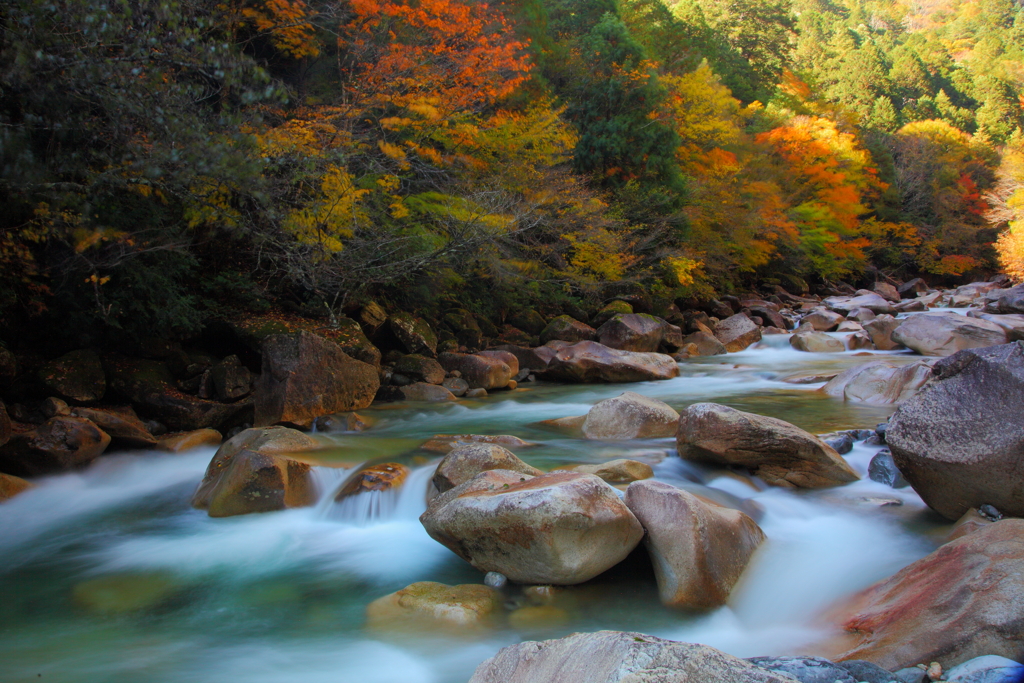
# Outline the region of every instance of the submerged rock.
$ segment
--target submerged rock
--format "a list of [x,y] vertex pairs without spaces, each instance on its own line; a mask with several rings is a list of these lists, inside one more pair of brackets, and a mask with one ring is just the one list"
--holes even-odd
[[169,434],[160,438],[156,446],[157,450],[176,453],[191,450],[196,448],[218,446],[222,443],[223,438],[220,432],[212,429],[202,429],[188,432]]
[[34,487],[33,484],[19,477],[7,474],[0,473],[0,502],[7,500],[21,493]]
[[393,490],[399,488],[404,484],[411,470],[405,465],[398,463],[380,463],[362,468],[350,474],[335,496],[335,501],[339,502],[349,497],[368,492]]
[[502,603],[501,593],[487,585],[467,584],[451,586],[435,582],[426,581],[414,583],[401,590],[374,600],[366,607],[367,627],[376,630],[409,630],[417,632],[430,632],[437,629],[458,631],[473,630],[489,625],[500,611]]
[[636,460],[626,459],[615,459],[601,464],[591,465],[581,465],[573,467],[571,471],[587,474],[592,474],[611,484],[626,484],[636,481],[649,479],[654,476],[651,465]]

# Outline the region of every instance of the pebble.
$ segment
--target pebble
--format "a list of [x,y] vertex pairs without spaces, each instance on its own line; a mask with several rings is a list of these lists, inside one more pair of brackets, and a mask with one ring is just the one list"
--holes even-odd
[[499,589],[505,586],[507,582],[507,577],[499,572],[491,571],[486,573],[484,580],[485,585],[494,588]]

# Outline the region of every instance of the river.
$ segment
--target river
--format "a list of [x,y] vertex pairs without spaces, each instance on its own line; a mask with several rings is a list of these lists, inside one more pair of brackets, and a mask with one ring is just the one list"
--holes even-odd
[[[436,407],[393,404],[360,412],[376,423],[368,432],[333,436],[332,460],[351,464],[384,456],[416,467],[403,489],[339,506],[327,500],[316,507],[214,520],[188,503],[215,449],[203,449],[180,455],[133,453],[105,456],[84,471],[37,480],[38,486],[0,506],[0,682],[86,683],[463,683],[481,661],[509,643],[596,629],[636,630],[667,638],[705,643],[743,657],[794,651],[824,634],[815,617],[825,605],[891,574],[937,547],[946,528],[909,488],[896,491],[868,480],[825,491],[794,491],[771,488],[727,472],[689,465],[676,458],[673,439],[612,443],[582,441],[536,427],[537,421],[585,413],[593,403],[629,390],[660,399],[680,410],[697,401],[711,401],[786,420],[815,433],[876,426],[894,408],[850,404],[815,391],[822,385],[782,383],[789,374],[834,372],[875,358],[911,362],[919,358],[906,353],[808,354],[791,350],[784,334],[744,352],[683,362],[677,380],[620,385],[563,385],[527,382],[518,390]],[[516,454],[541,469],[628,456],[653,462],[656,477],[677,485],[709,487],[757,512],[767,538],[726,607],[698,616],[663,608],[643,555],[583,586],[565,589],[560,595],[569,621],[519,629],[500,627],[471,636],[370,632],[363,627],[367,603],[418,580],[480,584],[483,576],[426,535],[418,521],[432,456],[416,447],[433,434],[511,434],[539,444]],[[846,459],[863,475],[877,448],[858,443]],[[161,598],[145,608],[117,610],[118,603],[156,593]],[[326,491],[340,480],[345,471],[324,467],[316,475]]]

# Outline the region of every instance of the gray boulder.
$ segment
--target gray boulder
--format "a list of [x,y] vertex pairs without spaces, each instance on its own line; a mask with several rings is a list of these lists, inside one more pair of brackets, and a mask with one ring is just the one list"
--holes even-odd
[[840,665],[819,657],[783,656],[774,657],[756,657],[747,659],[753,664],[769,670],[787,675],[803,683],[858,683],[861,679],[854,678],[852,674]]
[[926,360],[907,365],[899,365],[886,361],[875,361],[849,368],[830,380],[821,390],[825,394],[846,400],[876,405],[887,405],[902,402],[914,395],[932,376],[931,364]]
[[621,396],[601,401],[594,405],[588,413],[582,427],[583,434],[587,439],[604,440],[620,440],[640,438],[656,438],[673,436],[678,428],[679,414],[664,402],[632,392],[624,392]]
[[719,322],[714,329],[714,335],[730,353],[741,351],[761,340],[761,330],[749,317],[743,314],[736,314]]
[[892,340],[927,356],[949,356],[963,349],[987,347],[1006,343],[1007,337],[1005,329],[993,323],[950,312],[939,313],[915,314],[904,320],[892,333]]

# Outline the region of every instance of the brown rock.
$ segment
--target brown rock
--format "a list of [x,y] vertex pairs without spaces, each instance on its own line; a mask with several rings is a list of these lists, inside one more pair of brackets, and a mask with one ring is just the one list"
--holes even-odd
[[994,521],[982,516],[977,508],[969,510],[956,522],[946,538],[947,543],[955,540],[994,523]]
[[786,487],[818,488],[838,485],[858,480],[858,475],[832,448],[813,435],[789,423],[777,419],[744,412],[713,403],[698,403],[688,407],[681,417],[677,437],[679,455],[686,460],[702,461],[748,468],[768,484]]
[[601,464],[591,465],[581,465],[573,467],[572,471],[584,474],[592,474],[611,484],[628,484],[632,482],[653,478],[654,474],[652,467],[646,463],[629,459],[615,459]]
[[410,354],[402,357],[394,366],[394,372],[407,376],[415,382],[422,382],[435,385],[441,385],[445,378],[445,370],[435,359],[415,354]]
[[727,353],[725,346],[709,331],[703,331],[699,330],[683,338],[682,343],[684,347],[693,344],[698,352],[694,355],[701,356],[708,356],[719,355]]
[[206,509],[211,517],[222,517],[313,505],[316,499],[315,485],[310,475],[310,464],[292,459],[288,455],[318,448],[319,444],[315,439],[299,431],[282,427],[264,427],[244,430],[223,444],[210,462],[205,475],[191,502],[194,508]]
[[360,469],[350,474],[335,496],[335,501],[339,502],[348,497],[371,491],[385,491],[399,488],[404,484],[410,472],[408,467],[399,463],[382,463]]
[[498,445],[508,449],[513,449],[534,447],[539,444],[526,441],[512,435],[436,435],[421,445],[419,449],[446,454],[461,446],[478,443]]
[[7,474],[0,473],[0,502],[5,501],[35,486],[33,484],[19,477]]
[[454,401],[457,397],[445,387],[421,382],[418,382],[410,385],[404,386],[399,389],[405,400],[410,401],[435,402]]
[[647,531],[644,541],[652,560],[662,602],[670,606],[691,609],[709,609],[723,605],[743,572],[754,552],[765,539],[764,533],[752,519],[742,512],[706,502],[687,492],[658,481],[640,481],[629,485],[624,501]]
[[373,421],[354,412],[344,412],[319,417],[315,422],[315,431],[320,432],[360,432],[364,431],[372,426]]
[[64,399],[77,403],[90,403],[102,399],[106,391],[106,377],[100,357],[93,350],[76,350],[45,364],[39,371],[39,378],[49,391]]
[[388,322],[391,331],[409,354],[418,354],[432,357],[436,355],[437,349],[437,339],[436,335],[427,323],[421,319],[415,318],[407,313],[399,312],[392,316]]
[[871,340],[871,338],[865,331],[860,331],[849,335],[846,338],[846,349],[853,351],[871,349],[875,348]]
[[71,413],[74,417],[86,418],[98,426],[111,437],[112,445],[127,448],[151,448],[157,446],[157,439],[152,435],[130,407],[114,409],[86,408],[74,408]]
[[673,351],[677,348],[682,337],[680,330],[661,319],[651,315],[630,313],[631,314],[617,314],[602,325],[597,331],[599,343],[610,348],[638,352],[655,352],[660,349],[666,336],[669,332],[669,328],[673,328],[677,334],[673,347]]
[[520,369],[526,369],[539,372],[546,370],[556,353],[555,349],[545,346],[534,348],[528,348],[512,345],[503,345],[497,349],[507,351],[517,357]]
[[598,440],[617,440],[667,437],[675,434],[678,426],[679,414],[664,402],[632,392],[625,392],[617,397],[601,401],[594,405],[588,413],[582,427],[584,438]]
[[884,314],[876,317],[864,323],[863,327],[870,336],[875,348],[879,350],[892,350],[901,348],[901,344],[892,339],[892,334],[901,323],[891,315]]
[[595,342],[580,342],[559,349],[544,374],[544,378],[559,381],[586,383],[613,383],[647,381],[673,378],[679,375],[679,365],[669,356],[657,353],[641,353],[611,349]]
[[211,429],[201,429],[188,432],[170,434],[160,437],[156,446],[157,450],[176,453],[189,451],[197,448],[218,446],[222,443],[223,437],[219,431]]
[[11,420],[4,403],[0,400],[0,448],[9,441],[12,433],[12,427]]
[[439,362],[447,372],[457,371],[461,373],[461,377],[469,384],[470,389],[476,389],[481,388],[489,391],[506,387],[514,374],[511,367],[500,359],[476,354],[442,353],[439,357]]
[[757,325],[744,314],[736,314],[726,319],[721,321],[715,326],[714,333],[716,337],[725,347],[728,352],[732,353],[741,351],[761,340],[761,332]]
[[517,356],[509,351],[498,349],[491,349],[478,352],[477,355],[498,360],[509,366],[513,377],[519,374],[520,370],[520,364]]
[[110,442],[110,436],[88,420],[74,417],[57,416],[26,432],[14,433],[9,441],[0,448],[0,471],[20,476],[35,476],[68,470],[90,463],[105,451]]
[[237,356],[232,355],[225,358],[219,363],[209,369],[209,379],[212,385],[214,397],[220,401],[234,401],[248,395],[252,390],[252,374],[247,368],[243,366]]
[[815,353],[834,353],[846,351],[844,344],[839,340],[823,332],[809,331],[811,332],[799,332],[792,335],[789,340],[791,347],[799,351]]
[[575,436],[582,437],[583,433],[582,428],[587,416],[583,415],[580,416],[571,416],[546,420],[535,423],[539,426]]
[[1024,526],[1022,519],[1004,519],[944,545],[928,556],[910,565],[895,575],[868,588],[832,611],[835,620],[846,632],[846,636],[825,645],[826,652],[840,652],[839,660],[864,659],[890,670],[936,661],[948,668],[978,656],[995,654],[1019,661],[1024,657]]
[[374,366],[350,358],[337,345],[308,332],[299,332],[294,334],[272,335],[266,338],[263,345],[263,371],[257,383],[255,394],[255,425],[260,426],[281,423],[309,426],[319,416],[333,413],[363,409],[370,405],[380,385],[378,374]]
[[442,386],[450,392],[455,397],[463,397],[470,389],[468,382],[460,378],[451,377],[446,379],[442,382]]
[[895,303],[899,303],[901,299],[900,293],[895,286],[884,282],[875,282],[872,288],[873,292],[877,294],[888,301]]
[[477,443],[459,446],[448,453],[437,466],[432,481],[438,492],[443,493],[471,479],[481,472],[491,470],[505,470],[522,474],[531,477],[543,474],[543,472],[525,463],[510,451],[495,444]]
[[374,630],[394,630],[432,633],[436,630],[462,632],[492,625],[502,606],[503,597],[499,591],[484,585],[470,584],[451,586],[434,582],[417,582],[401,590],[373,601],[366,607],[367,627]]

